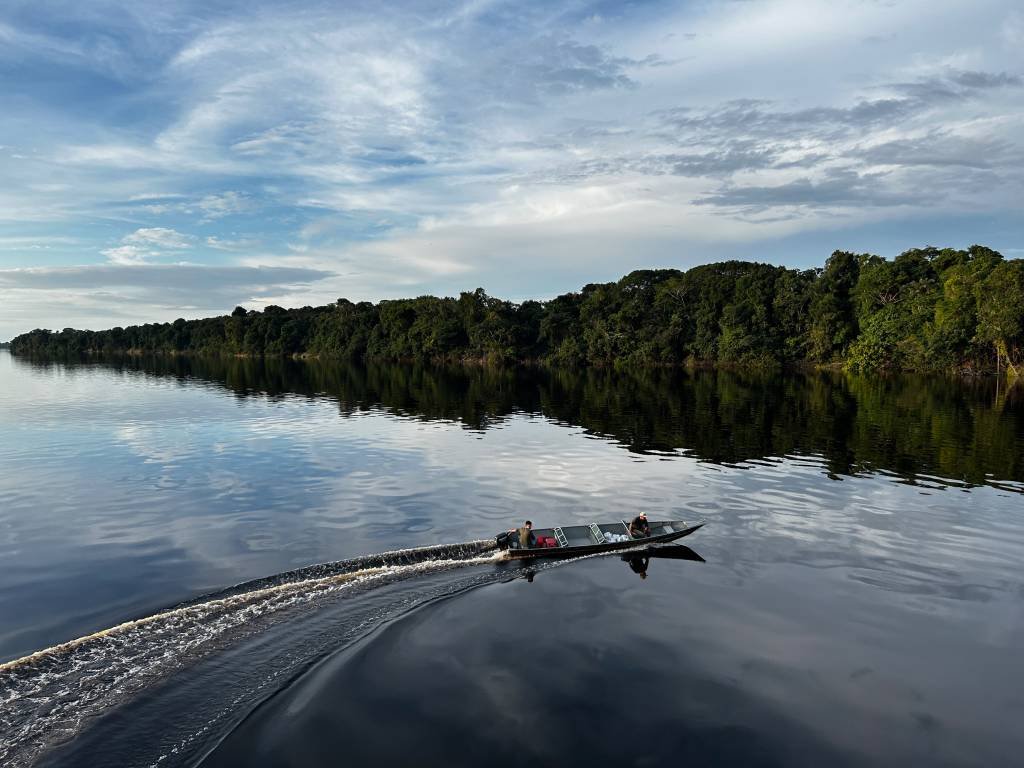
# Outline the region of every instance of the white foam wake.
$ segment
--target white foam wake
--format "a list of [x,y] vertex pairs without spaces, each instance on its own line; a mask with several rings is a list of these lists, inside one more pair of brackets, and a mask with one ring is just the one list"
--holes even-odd
[[487,542],[473,542],[463,545],[406,550],[316,566],[239,586],[212,596],[131,621],[0,664],[0,766],[28,766],[43,749],[73,736],[86,720],[170,672],[248,632],[255,632],[284,611],[359,587],[370,587],[442,570],[494,562],[502,553],[488,552]]

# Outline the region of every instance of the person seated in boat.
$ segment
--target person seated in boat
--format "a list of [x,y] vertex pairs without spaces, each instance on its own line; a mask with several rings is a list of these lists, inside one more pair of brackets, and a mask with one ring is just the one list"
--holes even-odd
[[526,520],[522,528],[513,529],[509,532],[516,534],[520,549],[521,548],[527,549],[536,547],[536,537],[532,530],[532,521]]
[[650,534],[650,527],[647,519],[646,512],[642,512],[629,523],[629,534],[633,539],[648,537]]

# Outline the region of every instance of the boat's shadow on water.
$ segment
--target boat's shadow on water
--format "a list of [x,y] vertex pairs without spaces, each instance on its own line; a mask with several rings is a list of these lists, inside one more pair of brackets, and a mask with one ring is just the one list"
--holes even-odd
[[[626,563],[631,571],[643,579],[647,578],[651,560],[656,559],[672,560],[705,563],[706,559],[686,545],[668,544],[670,545],[654,545],[618,554],[619,559]],[[509,574],[501,580],[506,583],[516,579],[524,579],[528,582],[532,583],[540,571],[548,569],[544,567],[529,566],[517,569],[514,573]],[[611,557],[613,554],[597,555],[603,557]]]

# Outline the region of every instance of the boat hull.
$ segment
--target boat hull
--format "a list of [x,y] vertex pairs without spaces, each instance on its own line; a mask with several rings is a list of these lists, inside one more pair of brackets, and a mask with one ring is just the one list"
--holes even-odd
[[560,547],[541,547],[525,549],[510,549],[506,550],[507,559],[522,560],[564,558],[580,557],[586,555],[628,550],[653,544],[667,543],[682,538],[691,534],[703,526],[706,522],[702,520],[686,526],[681,530],[676,530],[653,536],[628,540],[623,542],[608,542],[601,544],[595,544]]

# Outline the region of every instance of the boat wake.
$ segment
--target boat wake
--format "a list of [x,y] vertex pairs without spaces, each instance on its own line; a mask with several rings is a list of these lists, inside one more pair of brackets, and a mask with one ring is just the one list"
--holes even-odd
[[313,566],[243,584],[1,664],[0,669],[0,766],[30,766],[46,750],[77,735],[86,722],[180,668],[294,616],[296,611],[340,597],[425,575],[499,561],[502,553],[494,551],[493,540],[396,551]]

